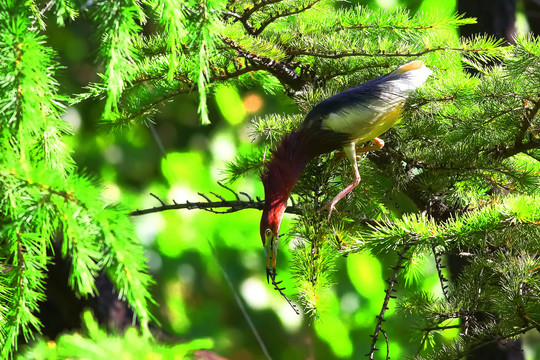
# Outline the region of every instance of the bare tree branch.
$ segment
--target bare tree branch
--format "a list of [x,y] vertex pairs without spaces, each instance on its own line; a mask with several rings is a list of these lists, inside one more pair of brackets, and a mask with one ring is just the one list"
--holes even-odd
[[[398,255],[398,259],[395,266],[393,268],[392,266],[393,272],[391,279],[386,281],[388,283],[388,287],[385,291],[385,296],[382,307],[380,313],[376,316],[377,322],[373,335],[371,335],[372,341],[369,353],[365,355],[371,360],[373,360],[375,351],[378,351],[377,344],[379,333],[383,333],[383,334],[388,345],[388,340],[386,334],[382,329],[382,324],[385,320],[384,318],[386,310],[389,310],[388,306],[390,299],[396,297],[391,293],[395,292],[394,288],[397,283],[397,279],[399,271],[403,268],[402,263],[406,259],[405,254],[407,253],[411,246],[410,244],[405,244],[403,249]],[[387,353],[386,358],[389,359],[389,353]],[[388,346],[387,349],[388,352]]]
[[446,300],[449,301],[449,295],[448,286],[447,284],[448,280],[444,275],[442,269],[446,267],[447,266],[442,265],[442,256],[445,252],[439,252],[435,246],[433,246],[432,250],[434,257],[437,271],[441,287],[442,292]]
[[[173,200],[172,204],[168,204],[163,200],[154,194],[149,194],[160,202],[160,206],[132,211],[129,215],[134,216],[139,216],[163,211],[185,209],[192,210],[196,209],[203,210],[218,214],[222,214],[231,213],[247,209],[251,209],[264,210],[264,201],[257,197],[255,200],[245,192],[237,192],[226,186],[218,182],[218,185],[232,193],[236,200],[227,200],[222,196],[211,191],[210,194],[217,198],[217,201],[213,201],[209,196],[202,193],[197,193],[207,201],[195,202],[186,201],[185,203],[178,203]],[[297,205],[287,206],[286,212],[292,214],[301,215],[303,210]],[[241,199],[241,194],[246,200]],[[224,210],[215,210],[217,209],[226,209]]]

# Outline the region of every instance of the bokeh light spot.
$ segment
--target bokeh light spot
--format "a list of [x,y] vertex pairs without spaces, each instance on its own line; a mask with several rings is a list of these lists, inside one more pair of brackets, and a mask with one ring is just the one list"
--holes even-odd
[[74,132],[76,133],[80,130],[82,122],[82,120],[79,111],[73,107],[68,107],[62,117],[63,120],[70,124]]
[[149,270],[153,272],[157,272],[161,270],[162,265],[162,261],[161,257],[157,252],[150,250],[146,250],[145,253]]
[[217,87],[215,94],[215,99],[219,109],[223,116],[230,124],[235,125],[242,123],[246,115],[242,101],[237,91],[234,87],[223,85]]
[[325,316],[324,319],[315,323],[315,329],[319,338],[325,340],[337,357],[344,358],[350,358],[353,352],[353,348],[348,329],[338,317],[334,316]]
[[122,191],[118,185],[114,183],[107,183],[102,191],[102,195],[106,203],[118,203],[120,200],[122,195]]
[[253,93],[248,93],[243,99],[243,106],[245,110],[248,114],[252,114],[258,112],[263,108],[264,102],[263,98],[257,94]]
[[393,8],[397,6],[398,1],[396,0],[375,0],[376,3],[380,8],[387,9]]
[[106,147],[103,153],[103,155],[106,161],[112,164],[118,164],[124,161],[123,151],[122,148],[116,145],[111,145]]
[[263,309],[269,307],[269,298],[268,293],[264,285],[259,278],[253,277],[247,279],[241,284],[240,291],[243,297],[249,306],[254,309]]
[[383,293],[385,288],[383,279],[381,265],[378,259],[377,259],[367,252],[362,253],[347,257],[347,268],[350,278],[358,293],[364,297],[369,299],[375,296],[378,296]]
[[358,295],[352,292],[346,292],[341,298],[341,299],[340,303],[341,307],[345,313],[352,313],[359,309],[360,305],[360,301],[359,300]]

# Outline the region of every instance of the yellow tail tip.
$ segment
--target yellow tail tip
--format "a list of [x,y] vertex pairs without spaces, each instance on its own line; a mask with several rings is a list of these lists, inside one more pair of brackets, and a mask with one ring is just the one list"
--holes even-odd
[[413,70],[417,70],[425,66],[422,60],[416,60],[411,62],[410,62],[400,66],[397,70],[402,73]]

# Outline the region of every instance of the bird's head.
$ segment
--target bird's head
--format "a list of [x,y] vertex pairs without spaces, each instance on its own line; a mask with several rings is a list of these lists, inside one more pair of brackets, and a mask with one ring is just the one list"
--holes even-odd
[[272,160],[266,163],[261,175],[261,179],[264,186],[265,194],[265,204],[262,215],[260,225],[260,234],[262,243],[265,248],[267,280],[274,279],[276,274],[276,264],[279,241],[279,231],[281,223],[287,204],[287,200],[291,191],[295,184],[306,162],[303,157],[298,157],[297,144],[297,134],[294,132],[285,136],[280,144],[272,153]]
[[265,249],[266,265],[267,280],[273,279],[276,274],[276,264],[279,242],[279,229],[285,208],[285,206],[276,203],[275,206],[265,207],[261,220],[260,227],[260,232],[262,243]]

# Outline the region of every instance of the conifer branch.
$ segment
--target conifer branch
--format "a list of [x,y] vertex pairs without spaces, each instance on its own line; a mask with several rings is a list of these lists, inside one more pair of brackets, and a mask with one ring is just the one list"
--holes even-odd
[[[436,331],[459,327],[445,320],[461,318],[461,341],[440,351],[452,359],[471,352],[482,345],[537,327],[538,269],[538,229],[540,210],[537,194],[540,165],[526,156],[505,159],[520,152],[534,152],[531,157],[539,160],[538,117],[540,107],[537,71],[540,51],[540,41],[532,36],[516,39],[517,44],[500,51],[493,39],[449,40],[436,34],[435,28],[465,24],[472,21],[445,15],[436,19],[414,15],[405,10],[375,12],[362,7],[336,9],[329,1],[256,0],[194,3],[192,7],[171,0],[147,1],[90,2],[79,9],[93,18],[102,39],[100,46],[104,72],[101,83],[93,85],[81,99],[105,97],[106,118],[118,124],[143,122],[158,111],[158,106],[183,93],[200,92],[201,116],[206,116],[205,93],[218,83],[241,85],[256,83],[269,91],[281,84],[305,111],[326,97],[409,58],[430,54],[422,58],[435,74],[411,99],[413,104],[405,109],[402,122],[393,134],[388,134],[388,147],[361,164],[362,185],[343,207],[343,214],[326,223],[316,211],[332,190],[330,181],[345,181],[341,166],[310,166],[294,191],[302,203],[286,208],[306,224],[291,230],[302,242],[294,251],[292,267],[299,284],[300,303],[315,314],[322,291],[331,285],[330,276],[339,252],[369,249],[376,253],[400,252],[389,280],[368,356],[372,359],[382,336],[386,343],[386,359],[390,359],[390,341],[383,325],[406,254],[432,250],[444,299],[421,298],[411,304],[426,319],[424,342]],[[104,270],[140,317],[143,331],[147,331],[150,278],[146,271],[144,252],[124,211],[99,200],[101,190],[76,171],[68,151],[61,147],[62,124],[54,74],[56,60],[44,41],[44,13],[58,23],[78,12],[73,1],[41,1],[39,9],[33,2],[9,1],[0,7],[1,50],[5,56],[0,87],[1,128],[0,201],[3,216],[0,236],[9,246],[2,246],[0,270],[0,342],[2,355],[11,356],[16,341],[40,328],[38,314],[49,261],[48,252],[52,240],[62,243],[61,256],[71,259],[70,285],[76,295],[86,296],[95,292],[95,273]],[[168,202],[153,194],[157,207],[133,211],[132,216],[174,209],[199,209],[218,214],[265,207],[261,199],[220,184],[220,191],[199,193],[199,202]],[[270,143],[299,123],[303,114],[290,115],[259,122],[255,132]],[[450,293],[441,257],[447,250],[469,259],[466,281],[457,278]],[[263,155],[246,158],[232,165],[232,177],[260,168]],[[454,64],[460,57],[483,74],[470,79]],[[147,19],[160,25],[151,36],[141,38],[142,26]],[[298,312],[272,273],[271,286]],[[484,65],[484,59],[501,59],[500,66]],[[379,220],[395,215],[390,221]]]
[[316,4],[322,0],[315,0],[308,4],[290,11],[277,12],[271,16],[266,20],[260,24],[258,28],[251,31],[250,34],[256,36],[263,32],[265,28],[276,20],[280,18],[293,15],[298,14],[305,11],[310,9]]
[[252,14],[268,5],[281,2],[283,0],[262,0],[259,2],[257,2],[252,5],[254,6],[249,7],[241,14],[241,18],[242,20],[246,20],[250,18]]
[[442,24],[423,25],[417,26],[409,26],[391,25],[369,24],[355,24],[351,25],[346,26],[342,25],[335,31],[352,30],[359,30],[374,29],[397,30],[407,30],[412,31],[427,30],[431,30],[442,25]]
[[[439,325],[422,329],[423,331],[428,332],[445,330],[452,329],[461,328],[461,325],[457,324],[455,325],[445,325],[443,326]],[[423,347],[423,344],[422,345]]]
[[226,81],[231,79],[235,79],[245,74],[256,71],[265,70],[265,68],[258,64],[248,64],[241,67],[235,66],[235,71],[228,71],[227,68],[223,68],[223,74],[215,74],[211,77],[211,81]]
[[382,62],[381,63],[375,64],[369,64],[358,66],[356,66],[352,68],[345,69],[342,71],[337,71],[327,76],[324,76],[324,80],[327,81],[337,77],[348,75],[357,72],[361,70],[364,70],[376,68],[387,68],[391,66],[390,62],[386,63]]
[[378,50],[374,52],[364,51],[347,51],[339,52],[337,51],[325,52],[307,49],[295,49],[290,51],[290,55],[295,56],[312,56],[320,58],[333,59],[338,59],[350,57],[419,57],[431,53],[437,52],[454,51],[466,53],[482,53],[491,50],[487,48],[481,48],[451,47],[439,46],[441,47],[427,48],[424,50],[414,52],[408,51],[407,52],[393,51]]
[[423,335],[421,342],[420,340],[420,345],[417,351],[417,353],[421,353],[419,352],[424,348],[425,344],[428,339],[431,332],[436,331],[442,331],[450,329],[458,329],[462,328],[462,325],[459,324],[455,325],[451,325],[443,326],[437,325],[421,329],[423,333],[424,331],[424,337]]
[[242,14],[238,14],[230,11],[227,11],[225,14],[235,19],[235,22],[240,21],[247,33],[251,35],[256,35],[263,31],[257,32],[257,31],[250,21],[251,16],[256,12],[262,9],[268,5],[281,2],[283,0],[264,0],[253,4],[253,6],[247,8]]

